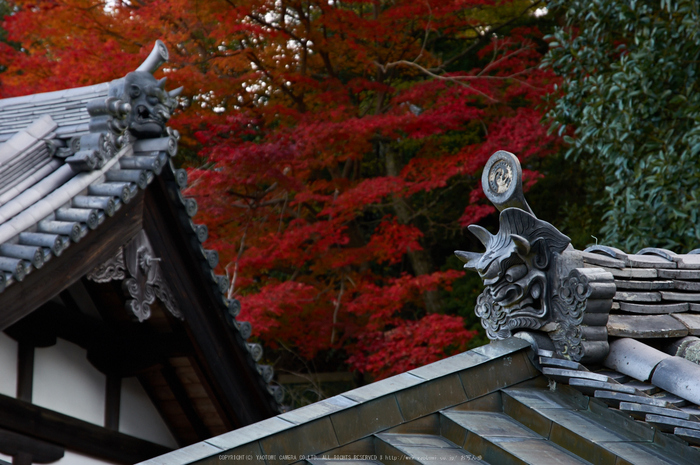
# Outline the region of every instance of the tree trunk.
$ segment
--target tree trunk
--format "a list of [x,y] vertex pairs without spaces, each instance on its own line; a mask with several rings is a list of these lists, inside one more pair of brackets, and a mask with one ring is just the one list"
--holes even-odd
[[[408,248],[407,253],[415,275],[417,276],[429,274],[434,271],[434,266],[431,258],[429,254],[426,250],[417,250],[415,251]],[[391,197],[394,210],[398,219],[401,224],[406,224],[410,223],[410,210],[404,198],[393,193]],[[379,147],[385,158],[386,173],[390,176],[397,177],[399,173],[396,159],[396,155],[392,148],[386,146],[381,142],[379,142]],[[429,313],[437,313],[440,309],[440,301],[437,289],[423,292],[423,298],[426,308]]]

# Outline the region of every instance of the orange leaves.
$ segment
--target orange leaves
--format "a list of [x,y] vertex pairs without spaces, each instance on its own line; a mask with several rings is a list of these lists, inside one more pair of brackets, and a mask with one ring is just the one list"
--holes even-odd
[[400,194],[403,189],[404,184],[402,179],[396,177],[386,176],[382,176],[363,180],[341,193],[338,191],[326,207],[321,211],[319,215],[329,215],[332,217],[344,216],[346,220],[352,219],[356,216],[357,212],[380,202],[389,195],[394,194]]
[[385,331],[369,332],[362,335],[358,344],[358,350],[349,360],[349,364],[358,370],[369,372],[379,379],[413,369],[465,350],[470,340],[476,335],[476,331],[464,329],[462,318],[448,315],[430,314],[417,321],[405,320],[397,322],[396,326]]
[[[109,12],[99,0],[17,1],[18,11],[4,20],[10,39],[21,43],[22,51],[0,43],[0,62],[9,67],[0,76],[0,93],[12,95],[114,80],[137,67],[157,37],[166,42],[172,58],[160,73],[168,76],[168,87],[185,86],[180,108],[170,124],[183,134],[180,145],[191,173],[187,195],[196,197],[210,232],[209,246],[220,251],[220,271],[236,277],[231,293],[243,301],[242,318],[252,321],[255,333],[270,348],[281,342],[309,359],[322,351],[335,354],[334,363],[382,376],[423,364],[462,348],[474,333],[465,330],[461,317],[427,312],[426,291],[445,290],[462,271],[439,272],[465,226],[493,212],[478,191],[479,172],[487,158],[499,148],[518,154],[525,165],[526,186],[537,180],[537,173],[527,171],[528,158],[548,155],[557,142],[540,125],[539,99],[554,80],[537,65],[539,30],[509,25],[535,21],[529,14],[514,19],[510,3],[493,0],[395,1],[263,0],[153,0],[110,3]],[[416,264],[418,251],[434,263]]]
[[411,225],[401,224],[392,219],[391,221],[382,221],[368,243],[368,248],[372,255],[373,260],[382,263],[396,264],[401,261],[407,252],[412,251],[422,250],[419,240],[424,234],[416,227]]

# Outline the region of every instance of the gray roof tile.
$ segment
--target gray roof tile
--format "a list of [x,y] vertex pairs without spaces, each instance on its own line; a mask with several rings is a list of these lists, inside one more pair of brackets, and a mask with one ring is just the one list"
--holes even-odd
[[608,356],[603,363],[605,366],[630,376],[640,381],[647,381],[660,361],[670,357],[670,355],[666,354],[643,343],[629,338],[623,338],[610,343],[610,351]]
[[670,357],[661,361],[656,367],[651,378],[651,382],[662,389],[688,400],[696,404],[700,404],[700,371],[700,366],[688,360],[678,357]]
[[207,458],[218,454],[222,452],[221,449],[210,444],[201,442],[188,446],[182,448],[161,456],[154,458],[142,463],[142,465],[183,465],[190,464],[199,460]]
[[57,128],[58,126],[54,120],[52,119],[50,115],[43,115],[37,120],[29,126],[27,127],[26,132],[30,135],[37,139],[41,139],[45,137]]
[[696,314],[684,313],[670,315],[678,320],[688,328],[689,335],[696,336],[700,335],[700,315]]
[[486,355],[472,351],[468,351],[415,369],[408,372],[408,373],[423,379],[433,379],[460,371],[464,369],[469,368],[483,362],[490,360]]
[[297,424],[304,423],[358,404],[358,402],[346,397],[339,395],[291,411],[278,416],[278,418]]
[[527,341],[517,338],[511,338],[498,341],[493,341],[489,344],[484,345],[474,349],[474,353],[480,354],[492,359],[501,357],[501,356],[515,352],[530,347],[530,345]]
[[270,418],[236,430],[212,438],[205,441],[206,444],[223,450],[229,450],[251,442],[256,441],[268,436],[294,427],[296,424],[282,419],[279,416]]
[[404,373],[374,383],[370,385],[364,386],[344,393],[343,396],[359,402],[363,402],[383,396],[421,383],[423,379],[408,373]]

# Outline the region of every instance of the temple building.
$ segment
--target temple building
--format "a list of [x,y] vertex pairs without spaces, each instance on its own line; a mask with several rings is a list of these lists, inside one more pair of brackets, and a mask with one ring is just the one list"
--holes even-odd
[[197,202],[182,195],[188,173],[173,166],[180,135],[165,124],[177,105],[178,90],[166,91],[165,79],[157,80],[152,75],[168,58],[168,50],[159,41],[144,63],[122,78],[98,85],[0,100],[0,326],[0,464],[26,465],[41,462],[68,465],[133,464],[265,419],[279,413],[280,389],[271,385],[272,367],[256,364],[263,352],[259,345],[246,342],[252,330],[249,323],[237,321],[239,302],[227,298],[228,277],[215,275],[218,253],[201,247],[207,236],[207,226],[196,223]]

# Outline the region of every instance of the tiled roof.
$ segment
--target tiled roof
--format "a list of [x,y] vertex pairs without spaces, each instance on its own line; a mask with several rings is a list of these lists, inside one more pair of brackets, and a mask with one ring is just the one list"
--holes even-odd
[[[510,338],[380,381],[193,445],[147,461],[140,465],[176,465],[236,462],[276,464],[307,463],[316,465],[337,464],[347,465],[397,463],[438,464],[457,462],[500,464],[596,463],[601,464],[691,464],[700,462],[700,452],[675,436],[661,432],[669,428],[657,419],[668,409],[680,423],[693,416],[671,406],[671,401],[658,402],[657,410],[648,409],[649,404],[628,402],[617,403],[604,396],[590,397],[571,387],[550,381],[536,369],[533,350],[526,341]],[[537,365],[561,367],[543,356]],[[634,420],[641,415],[654,415],[645,423]],[[588,373],[584,368],[564,365],[569,369]],[[607,383],[615,380],[606,376]]]
[[86,110],[87,103],[94,100],[107,97],[110,83],[102,83],[96,85],[11,98],[0,100],[0,141],[4,142],[37,120],[37,116],[50,116],[56,123],[55,131],[58,137],[65,139],[89,133],[90,116]]
[[593,246],[583,251],[583,260],[586,266],[600,268],[611,273],[614,278],[616,289],[607,326],[609,336],[643,338],[658,338],[694,336],[700,334],[700,271],[700,255],[692,252],[688,254],[677,254],[665,249],[644,249],[636,254],[627,254],[616,248],[601,246]]
[[[132,107],[122,95],[124,78],[112,82],[79,88],[0,100],[0,302],[5,291],[34,273],[41,274],[43,265],[50,260],[60,260],[64,251],[87,236],[108,227],[109,218],[143,191],[159,176],[164,179],[169,198],[180,212],[179,221],[192,238],[188,245],[200,260],[200,270],[219,292],[218,304],[232,330],[240,333],[242,342],[251,335],[251,324],[236,320],[239,309],[238,301],[227,299],[228,278],[214,274],[219,257],[216,251],[203,249],[202,244],[208,237],[207,227],[192,220],[198,210],[196,200],[182,196],[182,191],[187,185],[187,171],[175,168],[172,160],[177,154],[178,133],[168,128],[159,136],[135,136],[126,131],[127,116]],[[243,342],[241,349],[260,375],[260,385],[280,402],[281,390],[269,385],[272,377],[271,367],[257,365],[262,353],[260,345]],[[148,61],[138,71],[153,71],[167,56],[167,51],[159,41]],[[55,281],[56,276],[46,277]]]
[[536,364],[551,380],[570,386],[663,431],[700,446],[700,337],[700,266],[700,248],[683,255],[657,248],[646,248],[631,255],[613,247],[597,245],[578,252],[555,227],[536,218],[524,199],[519,181],[521,170],[517,157],[499,150],[491,157],[481,178],[486,195],[501,212],[499,233],[495,236],[475,224],[469,227],[487,247],[487,253],[456,252],[467,268],[477,271],[485,281],[486,289],[477,302],[477,312],[491,339],[501,339],[511,334],[529,341],[540,357]]
[[611,300],[606,327],[606,337],[609,342],[609,351],[602,361],[602,367],[596,364],[584,364],[564,359],[554,350],[540,349],[539,365],[544,374],[555,381],[566,384],[617,409],[627,412],[640,422],[646,422],[667,433],[674,434],[694,445],[700,446],[700,340],[697,336],[700,332],[700,279],[700,256],[695,253],[678,254],[662,249],[645,249],[636,254],[627,254],[616,248],[604,246],[592,246],[581,253],[585,267],[604,270],[612,275],[616,290]]

